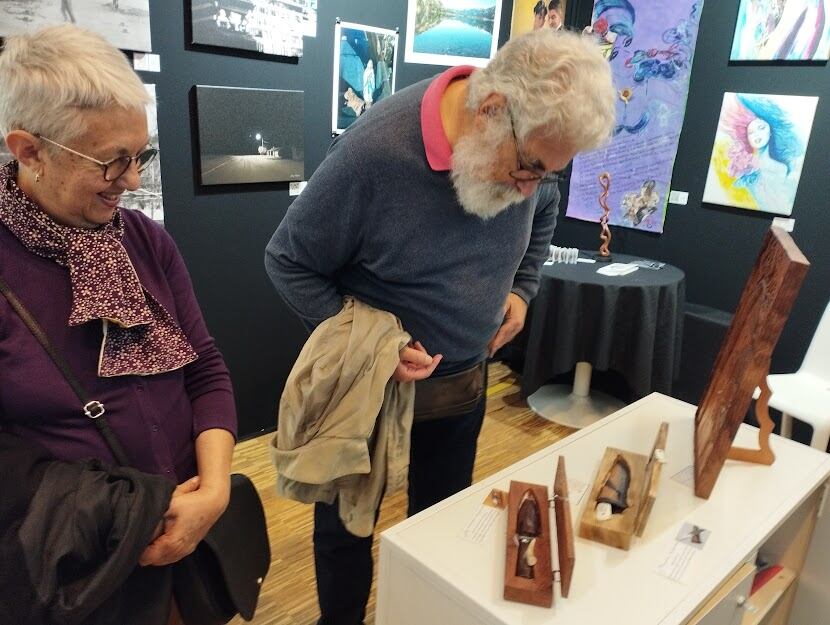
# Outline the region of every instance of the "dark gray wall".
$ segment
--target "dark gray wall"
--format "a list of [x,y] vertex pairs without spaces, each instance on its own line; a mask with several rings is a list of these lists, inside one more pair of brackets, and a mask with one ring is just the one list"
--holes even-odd
[[[263,249],[291,202],[286,184],[251,185],[216,188],[200,187],[194,174],[196,137],[193,128],[191,88],[196,84],[305,90],[306,176],[321,162],[329,143],[334,18],[401,30],[397,80],[398,89],[439,72],[441,67],[403,64],[403,46],[406,23],[406,0],[319,0],[318,37],[305,40],[305,55],[298,63],[225,50],[215,52],[190,45],[186,18],[190,1],[150,0],[154,50],[162,56],[161,74],[143,74],[146,81],[158,84],[159,120],[167,228],[175,238],[187,262],[207,321],[231,368],[240,414],[240,431],[247,435],[275,426],[277,398],[306,334],[275,293],[263,269]],[[685,121],[672,187],[690,192],[690,205],[683,207],[670,206],[663,236],[615,228],[612,249],[661,259],[682,267],[687,272],[689,301],[733,311],[771,216],[700,204],[723,91],[739,91],[821,96],[794,212],[796,241],[814,264],[774,358],[776,370],[796,368],[830,293],[830,256],[821,240],[830,232],[829,187],[822,154],[830,136],[830,82],[826,65],[730,66],[728,57],[738,2],[709,0],[704,8]],[[590,248],[596,246],[597,226],[562,217],[554,242]],[[569,8],[575,25],[588,23],[592,2],[572,0]],[[512,0],[504,0],[502,20],[504,34],[509,30]]]
[[[792,371],[798,367],[830,295],[830,253],[827,242],[830,231],[830,180],[825,153],[830,142],[830,70],[825,63],[780,64],[764,63],[730,63],[729,56],[739,4],[738,0],[706,0],[702,14],[685,118],[672,180],[672,188],[689,192],[689,205],[669,206],[663,235],[658,235],[622,228],[613,228],[612,250],[655,258],[680,266],[687,274],[687,301],[733,312],[765,234],[772,221],[772,215],[702,203],[702,196],[724,91],[794,95],[820,96],[792,217],[795,221],[794,240],[811,262],[812,266],[773,357],[772,369],[777,372]],[[598,225],[567,218],[561,220],[554,237],[555,244],[596,249],[598,242]],[[593,1],[576,2],[575,20],[580,26],[589,23]]]
[[[245,52],[191,45],[188,23],[190,1],[150,0],[153,49],[162,59],[161,73],[141,73],[145,81],[157,83],[159,133],[161,146],[166,227],[174,237],[188,265],[206,321],[230,367],[236,393],[241,435],[250,435],[275,426],[278,401],[285,380],[307,334],[277,295],[263,269],[263,250],[291,202],[287,183],[202,188],[194,171],[198,171],[192,97],[193,85],[296,89],[305,91],[305,161],[307,178],[316,169],[330,142],[332,72],[335,19],[400,30],[397,79],[398,89],[441,72],[444,67],[403,64],[406,21],[406,0],[319,0],[317,38],[306,38],[303,58],[299,60],[269,58]],[[508,23],[512,4],[508,2],[504,12]],[[228,113],[244,115],[244,109]]]

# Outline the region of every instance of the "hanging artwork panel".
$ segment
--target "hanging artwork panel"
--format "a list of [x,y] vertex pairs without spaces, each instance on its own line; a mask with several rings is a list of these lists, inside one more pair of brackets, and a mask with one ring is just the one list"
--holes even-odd
[[338,21],[335,27],[333,87],[332,122],[332,133],[340,133],[378,102],[394,93],[397,67],[397,55],[398,35],[396,31]]
[[564,28],[567,4],[567,0],[515,0],[513,7],[510,36],[514,37],[534,30],[547,29],[558,30]]
[[783,215],[791,215],[817,104],[818,97],[725,93],[702,201]]
[[303,36],[316,36],[317,0],[191,0],[191,8],[193,43],[245,50],[264,54],[291,57],[301,57],[303,53]]
[[201,184],[206,185],[258,183],[304,180],[304,164],[303,91],[201,86],[196,86],[198,122]]
[[149,0],[13,0],[0,2],[0,37],[35,31],[45,26],[66,23],[71,23],[103,35],[111,43],[120,49],[148,52],[152,50],[151,43]]
[[741,0],[739,8],[730,59],[736,61],[751,61],[774,60],[788,61],[825,60],[830,59],[830,17],[828,11],[830,0]]
[[[155,221],[163,225],[164,220],[161,169],[161,152],[140,175],[140,186],[136,191],[126,191],[122,197],[122,207],[140,211]],[[156,89],[154,84],[145,84],[145,87],[153,100],[147,107],[147,115],[149,144],[160,149],[157,116]]]
[[407,28],[405,50],[405,62],[451,66],[467,64],[482,67],[494,56],[497,49],[502,0],[408,0]]
[[595,0],[592,24],[593,36],[610,62],[617,99],[616,105],[617,121],[611,141],[601,149],[579,155],[574,159],[567,216],[598,223],[602,215],[597,198],[603,192],[598,177],[606,171],[611,175],[612,183],[607,202],[610,209],[609,224],[654,232],[662,232],[672,172],[683,122],[700,17],[703,6],[702,0]]

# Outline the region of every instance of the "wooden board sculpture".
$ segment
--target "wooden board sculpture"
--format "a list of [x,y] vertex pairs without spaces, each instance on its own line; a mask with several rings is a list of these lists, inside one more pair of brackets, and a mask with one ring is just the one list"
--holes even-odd
[[727,457],[768,464],[775,458],[769,446],[769,435],[773,427],[765,408],[770,394],[768,388],[756,407],[761,425],[760,450],[736,450],[730,454],[730,448],[740,425],[749,408],[756,386],[765,387],[772,352],[779,338],[809,266],[809,262],[784,230],[773,227],[766,236],[761,251],[743,291],[738,307],[714,365],[711,376],[696,413],[694,445],[695,463],[695,495],[704,498],[709,498]]
[[558,462],[554,485],[554,508],[555,514],[561,593],[563,598],[568,598],[575,562],[574,538],[569,499],[564,457],[560,456]]
[[508,511],[506,560],[504,594],[504,599],[545,607],[551,607],[553,603],[553,573],[551,565],[551,554],[548,491],[545,486],[521,482],[511,481],[509,495]]
[[662,464],[665,460],[665,448],[668,431],[668,423],[661,423],[650,457],[614,448],[606,448],[593,486],[580,521],[579,536],[583,538],[628,551],[634,535],[641,536],[644,530],[655,501]]

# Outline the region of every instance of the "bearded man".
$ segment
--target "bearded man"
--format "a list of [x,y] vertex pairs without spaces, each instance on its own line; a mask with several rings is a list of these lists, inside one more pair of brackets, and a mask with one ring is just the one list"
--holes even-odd
[[[575,34],[538,30],[509,41],[484,70],[461,66],[406,88],[374,105],[333,142],[328,154],[287,213],[266,249],[266,268],[280,295],[310,328],[339,313],[346,295],[395,314],[414,341],[402,350],[394,380],[416,382],[409,473],[409,514],[423,510],[471,484],[477,439],[485,411],[486,359],[522,329],[529,302],[537,293],[540,268],[547,255],[558,211],[558,175],[579,151],[595,148],[608,139],[614,122],[614,93],[608,64],[591,40]],[[321,617],[319,625],[359,625],[363,619],[372,577],[371,538],[354,537],[343,527],[336,503],[315,506],[314,552]]]

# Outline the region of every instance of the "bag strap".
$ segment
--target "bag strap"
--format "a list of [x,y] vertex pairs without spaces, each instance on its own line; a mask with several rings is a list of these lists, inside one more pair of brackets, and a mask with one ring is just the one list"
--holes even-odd
[[0,293],[9,303],[53,361],[81,403],[83,412],[93,423],[101,434],[117,462],[123,466],[131,466],[129,459],[120,442],[104,416],[105,408],[103,404],[96,400],[90,400],[87,393],[66,361],[50,342],[45,332],[4,280],[0,276]]

